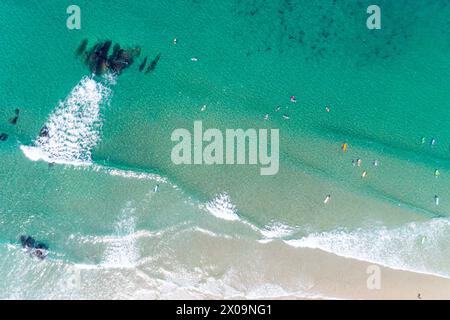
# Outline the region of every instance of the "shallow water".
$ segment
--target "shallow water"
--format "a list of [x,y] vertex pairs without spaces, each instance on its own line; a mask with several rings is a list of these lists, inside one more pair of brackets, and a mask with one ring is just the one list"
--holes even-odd
[[[82,11],[82,30],[67,30],[65,3],[4,0],[0,6],[0,42],[4,48],[0,77],[0,132],[9,133],[8,141],[0,142],[0,254],[1,298],[25,297],[30,298],[158,298],[308,295],[314,292],[312,279],[303,279],[300,266],[291,265],[295,280],[269,272],[287,257],[266,258],[277,251],[266,243],[274,239],[276,246],[315,248],[400,269],[450,276],[448,236],[449,232],[450,130],[447,126],[450,66],[448,56],[449,1],[381,1],[383,29],[371,31],[365,28],[367,1],[139,1],[77,1]],[[192,129],[194,120],[202,120],[204,128],[280,128],[280,172],[274,176],[260,176],[258,166],[175,166],[169,158],[174,144],[169,138],[174,128]],[[110,39],[125,46],[141,45],[143,55],[119,77],[94,77],[74,52],[85,37],[92,46],[97,40]],[[18,237],[25,233],[50,244],[49,258],[37,263],[19,248]],[[137,68],[146,55],[151,62],[160,52],[162,57],[153,73],[143,74]],[[37,138],[40,130],[46,124],[53,134],[50,140]],[[18,107],[21,115],[16,127],[7,123]],[[344,154],[339,147],[347,141],[349,150]],[[264,266],[251,267],[264,256]],[[351,165],[358,158],[362,160],[361,167]],[[298,103],[288,101],[295,94]],[[332,200],[323,204],[328,193]],[[441,199],[436,207],[435,194]],[[360,178],[365,169],[368,177]]]

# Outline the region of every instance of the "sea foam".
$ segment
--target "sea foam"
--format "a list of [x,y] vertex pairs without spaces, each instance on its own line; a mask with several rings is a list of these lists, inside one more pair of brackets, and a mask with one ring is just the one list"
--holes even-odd
[[49,117],[48,121],[45,123],[45,127],[48,131],[48,136],[39,136],[35,141],[33,146],[20,146],[23,152],[31,161],[43,160],[48,162],[77,165],[90,164],[92,160],[91,157],[91,152],[100,140],[100,132],[102,124],[101,111],[101,106],[108,102],[112,92],[109,87],[110,81],[105,79],[105,83],[101,83],[95,80],[91,77],[86,76],[81,79],[79,83],[75,86],[65,100],[59,102],[58,105]]
[[450,254],[450,242],[448,236],[450,232],[450,220],[442,218],[421,222],[412,222],[395,228],[379,227],[351,230],[343,229],[319,233],[313,233],[300,239],[283,241],[292,247],[319,249],[341,256],[379,264],[390,268],[422,273],[436,275],[450,278],[450,269],[445,261]]
[[135,234],[136,224],[135,209],[130,201],[123,210],[115,226],[115,234],[121,238],[119,238],[110,242],[104,253],[104,260],[103,264],[117,267],[134,268],[139,260],[140,255],[136,237],[131,236]]
[[225,192],[217,195],[210,201],[206,205],[206,209],[212,214],[216,217],[224,220],[235,221],[240,220],[239,216],[237,215],[237,211],[236,206],[232,203],[229,195]]

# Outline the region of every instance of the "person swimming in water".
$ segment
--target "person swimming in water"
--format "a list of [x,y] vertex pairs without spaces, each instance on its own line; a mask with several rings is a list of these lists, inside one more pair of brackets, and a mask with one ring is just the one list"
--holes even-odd
[[431,146],[435,146],[436,144],[436,139],[432,138],[430,142],[430,144]]

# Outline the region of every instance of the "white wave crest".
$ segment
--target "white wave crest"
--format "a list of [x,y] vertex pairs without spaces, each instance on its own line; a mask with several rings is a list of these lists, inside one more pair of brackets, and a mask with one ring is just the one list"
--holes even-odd
[[99,165],[96,165],[92,166],[93,170],[97,172],[103,172],[112,176],[115,176],[140,180],[152,180],[161,183],[166,183],[168,182],[167,178],[161,176],[156,174],[142,172],[138,172],[130,170],[124,170],[115,168],[111,168]]
[[115,228],[116,236],[117,238],[110,242],[104,253],[104,264],[117,267],[131,268],[135,267],[140,257],[136,237],[131,235],[135,234],[136,224],[135,209],[130,201],[123,210],[121,215],[118,220]]
[[239,216],[237,215],[237,211],[236,206],[232,203],[228,193],[224,192],[219,194],[213,199],[206,204],[206,209],[212,214],[216,217],[222,219],[231,221],[235,221],[240,220]]
[[261,230],[260,231],[263,236],[268,239],[281,238],[287,237],[293,234],[296,230],[295,228],[283,224],[278,222],[275,222],[271,224],[266,226]]
[[379,227],[372,229],[360,229],[352,231],[342,230],[337,230],[329,232],[311,234],[303,238],[294,240],[285,240],[287,244],[295,247],[319,249],[342,256],[375,263],[392,268],[441,276],[450,277],[450,268],[446,262],[450,253],[450,220],[442,218],[423,222],[413,222],[394,228]]

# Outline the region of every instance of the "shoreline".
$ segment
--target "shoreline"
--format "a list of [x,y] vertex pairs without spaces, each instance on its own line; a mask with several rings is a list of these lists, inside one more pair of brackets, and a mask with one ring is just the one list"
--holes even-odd
[[[444,277],[422,273],[395,269],[356,259],[343,257],[319,249],[297,248],[299,254],[306,262],[302,268],[308,276],[314,278],[314,286],[306,292],[306,297],[286,296],[277,299],[308,299],[320,300],[324,299],[349,300],[355,299],[360,300],[387,300],[450,299],[450,279]],[[367,273],[370,266],[378,266],[380,273],[380,289],[368,289],[367,284],[368,279],[373,273]]]

